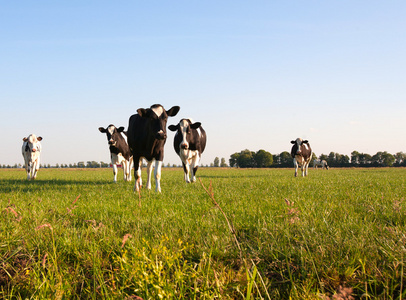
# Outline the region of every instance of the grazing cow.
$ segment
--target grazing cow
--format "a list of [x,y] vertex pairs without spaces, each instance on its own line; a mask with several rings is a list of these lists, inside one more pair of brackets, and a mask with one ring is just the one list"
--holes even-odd
[[23,137],[22,153],[25,163],[25,167],[27,174],[27,180],[35,179],[38,171],[40,167],[40,163],[41,143],[42,137],[38,137],[34,134],[31,134],[27,137]]
[[[174,147],[175,151],[181,159],[184,171],[184,176],[186,183],[195,182],[196,180],[196,174],[201,156],[205,148],[206,144],[206,134],[204,130],[201,126],[201,122],[194,122],[190,119],[183,119],[176,125],[170,125],[168,128],[172,131],[176,131],[176,134],[174,138]],[[190,170],[191,170],[190,180],[189,178]]]
[[128,132],[127,133],[129,146],[133,155],[134,167],[134,175],[136,180],[134,190],[139,191],[142,184],[141,174],[142,160],[144,158],[148,161],[147,168],[147,189],[151,189],[151,183],[152,163],[155,159],[155,168],[154,173],[156,184],[156,191],[159,192],[161,191],[160,183],[162,162],[164,157],[164,146],[167,138],[166,131],[167,120],[168,118],[176,115],[181,108],[178,106],[174,106],[170,109],[166,111],[162,105],[156,104],[147,109],[141,108],[137,110],[137,114],[132,115],[129,120]]
[[327,169],[328,171],[329,167],[326,160],[316,160],[318,159],[314,160],[313,164],[313,168],[317,168],[316,169],[319,167],[322,167],[322,169]]
[[111,163],[113,167],[114,182],[117,182],[117,165],[120,164],[122,165],[124,176],[124,181],[131,181],[131,176],[132,156],[131,152],[125,138],[121,135],[126,133],[124,131],[124,127],[116,128],[114,125],[110,124],[107,128],[99,127],[99,131],[102,133],[106,133],[110,151],[111,157]]
[[302,172],[302,176],[307,176],[308,166],[312,157],[312,151],[310,145],[307,140],[302,140],[301,138],[298,138],[290,143],[294,144],[291,150],[291,155],[294,161],[295,173],[295,177],[297,177],[298,173],[298,165],[302,166],[301,167]]

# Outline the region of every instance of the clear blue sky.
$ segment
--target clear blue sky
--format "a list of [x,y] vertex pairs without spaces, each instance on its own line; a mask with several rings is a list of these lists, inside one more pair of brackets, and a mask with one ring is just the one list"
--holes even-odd
[[[32,133],[43,136],[42,163],[49,164],[95,160],[110,162],[107,139],[98,131],[98,127],[113,124],[127,127],[129,118],[138,108],[160,103],[168,109],[175,104],[181,107],[178,116],[169,119],[168,125],[177,123],[182,117],[190,117],[201,122],[208,135],[208,145],[202,159],[203,164],[210,164],[216,156],[228,160],[231,154],[246,149],[254,151],[264,149],[275,155],[291,149],[290,141],[299,137],[308,139],[316,155],[337,152],[348,155],[355,150],[373,155],[378,151],[406,152],[406,1],[183,1],[0,1],[0,75],[1,129],[0,164],[24,163],[21,153],[22,138]],[[172,146],[174,133],[169,131],[164,163],[181,163]]]

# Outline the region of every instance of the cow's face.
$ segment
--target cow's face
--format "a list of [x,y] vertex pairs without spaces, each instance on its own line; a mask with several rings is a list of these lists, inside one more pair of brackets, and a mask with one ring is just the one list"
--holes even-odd
[[146,118],[150,120],[149,124],[150,128],[149,128],[152,132],[154,134],[154,138],[160,140],[165,140],[167,136],[166,133],[166,129],[167,121],[168,117],[171,117],[176,115],[181,108],[178,106],[174,106],[166,112],[162,105],[157,104],[148,109],[143,109],[141,108],[137,110],[138,114],[143,118]]
[[30,154],[30,156],[39,155],[39,153],[41,150],[41,146],[40,142],[42,139],[42,137],[38,137],[34,134],[32,134],[27,137],[23,138],[23,141],[26,143],[25,146],[24,150],[25,152]]
[[99,131],[102,133],[106,133],[107,138],[109,146],[117,146],[118,138],[119,138],[118,136],[124,131],[124,127],[121,127],[117,128],[113,125],[112,124],[107,127],[108,128],[99,127]]
[[183,119],[176,125],[170,125],[169,128],[172,131],[177,131],[177,135],[178,134],[183,137],[182,138],[180,145],[179,144],[180,149],[187,150],[189,149],[189,142],[191,139],[191,129],[197,129],[201,126],[201,122],[197,122],[193,123],[190,119]]
[[292,144],[294,144],[294,148],[296,151],[296,155],[300,155],[302,151],[301,150],[301,145],[302,145],[307,149],[308,149],[308,145],[307,147],[308,141],[306,140],[302,140],[301,138],[297,138],[295,141],[291,141]]

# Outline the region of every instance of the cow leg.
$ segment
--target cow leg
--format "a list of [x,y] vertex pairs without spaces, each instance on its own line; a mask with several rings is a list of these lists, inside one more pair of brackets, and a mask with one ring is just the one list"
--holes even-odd
[[294,158],[294,163],[295,173],[295,177],[297,177],[298,173],[298,164],[296,158]]
[[306,163],[305,164],[305,176],[307,176],[308,172],[308,168],[309,162],[308,162]]
[[39,162],[37,159],[37,161],[33,163],[32,172],[31,180],[32,179],[36,179],[37,173],[39,169]]
[[147,189],[150,190],[152,185],[151,182],[152,179],[151,178],[153,166],[153,164],[152,166],[153,160],[149,161],[148,160],[147,167]]
[[131,174],[131,170],[133,162],[133,160],[131,156],[130,159],[127,163],[127,181],[131,181],[132,179]]
[[126,181],[127,181],[127,175],[128,177],[127,170],[128,170],[127,163],[129,163],[125,160],[124,160],[120,163],[122,164],[123,174],[123,180]]
[[154,172],[156,183],[156,192],[161,192],[160,181],[161,177],[161,173],[162,161],[158,161],[158,159],[155,163],[155,168]]
[[121,163],[122,163],[124,181],[131,181],[131,170],[130,161],[123,159]]
[[25,167],[27,175],[27,180],[30,180],[30,172],[31,174],[30,169],[30,165],[28,164],[27,163]]
[[190,168],[188,163],[186,161],[186,163],[182,161],[182,163],[184,171],[184,179],[186,183],[190,183],[189,174],[190,172]]
[[139,191],[142,185],[141,171],[142,167],[142,158],[135,158],[134,161],[134,172],[135,182],[134,191],[140,192]]
[[196,182],[196,175],[198,168],[198,166],[200,159],[198,155],[197,155],[193,158],[192,163],[192,172],[191,176],[192,178],[192,182]]
[[117,180],[117,172],[118,174],[117,165],[114,163],[112,164],[113,168],[114,181],[116,184]]

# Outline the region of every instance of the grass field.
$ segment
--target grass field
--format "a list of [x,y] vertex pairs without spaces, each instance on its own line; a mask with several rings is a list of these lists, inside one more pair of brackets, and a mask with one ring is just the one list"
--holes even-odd
[[262,299],[406,299],[405,261],[406,221],[406,168],[309,170],[308,178],[294,178],[294,169],[234,169],[200,168],[198,175],[202,183],[184,184],[182,169],[163,168],[160,194],[143,189],[140,195],[133,192],[134,181],[126,183],[119,172],[119,183],[113,184],[112,169],[40,169],[37,181],[26,181],[24,170],[0,170],[0,298],[11,299]]

